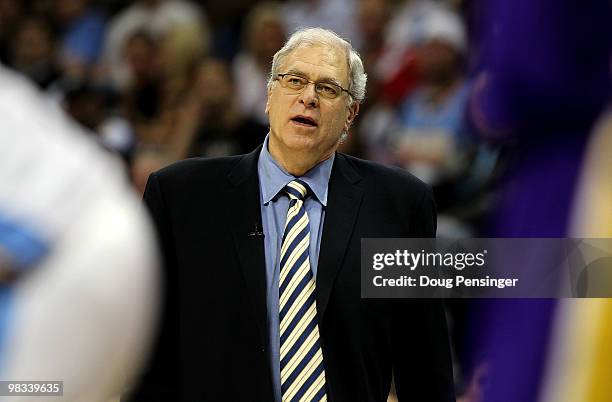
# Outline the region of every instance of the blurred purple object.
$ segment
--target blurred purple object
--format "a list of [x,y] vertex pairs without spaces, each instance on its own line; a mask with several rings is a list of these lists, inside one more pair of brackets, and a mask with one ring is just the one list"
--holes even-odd
[[[470,123],[479,130],[482,138],[512,145],[512,157],[498,192],[499,200],[491,220],[488,236],[511,237],[564,237],[567,233],[568,218],[585,145],[594,122],[610,99],[610,56],[612,33],[610,6],[606,0],[594,0],[587,3],[552,0],[533,1],[529,0],[475,0],[469,4],[473,48],[478,51],[472,61],[472,75],[476,83],[470,102]],[[554,300],[498,300],[482,304],[482,318],[472,330],[488,351],[491,370],[484,400],[488,402],[528,402],[537,401],[545,366],[555,304]]]

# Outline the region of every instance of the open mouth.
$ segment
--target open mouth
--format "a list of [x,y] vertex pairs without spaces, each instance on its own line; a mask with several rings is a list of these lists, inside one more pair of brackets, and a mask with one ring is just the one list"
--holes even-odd
[[306,116],[296,116],[291,119],[291,121],[300,125],[308,127],[317,127],[317,124],[314,119],[311,118]]

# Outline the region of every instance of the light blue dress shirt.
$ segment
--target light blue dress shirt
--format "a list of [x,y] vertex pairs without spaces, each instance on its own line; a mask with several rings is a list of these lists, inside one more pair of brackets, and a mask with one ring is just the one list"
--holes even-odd
[[[284,170],[273,158],[268,150],[268,137],[266,137],[258,161],[258,171],[260,186],[260,202],[264,237],[266,272],[268,328],[269,338],[269,353],[275,397],[275,402],[281,402],[280,365],[279,308],[279,253],[290,199],[285,194],[283,190],[286,185],[296,178]],[[310,188],[314,195],[306,198],[305,205],[310,224],[310,244],[309,251],[310,265],[315,279],[316,277],[321,238],[328,193],[328,184],[335,155],[315,166],[304,175],[300,177]]]

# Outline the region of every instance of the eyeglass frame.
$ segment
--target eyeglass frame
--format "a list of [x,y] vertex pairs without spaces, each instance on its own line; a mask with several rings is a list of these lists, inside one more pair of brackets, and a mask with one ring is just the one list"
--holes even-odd
[[[326,84],[336,86],[349,95],[352,100],[353,95],[350,91],[344,88],[339,84],[327,81],[313,81],[301,75],[294,73],[276,73],[276,79],[281,82],[282,86],[282,81],[285,76],[289,75],[301,78],[306,80],[307,84],[301,89],[298,91],[302,91],[309,84],[313,84],[315,88],[315,92],[319,95],[325,97],[316,91],[316,84]],[[332,100],[339,98],[337,97],[335,98],[325,98]]]

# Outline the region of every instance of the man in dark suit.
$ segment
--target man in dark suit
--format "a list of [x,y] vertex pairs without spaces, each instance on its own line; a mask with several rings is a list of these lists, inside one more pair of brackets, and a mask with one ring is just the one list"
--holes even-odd
[[213,159],[194,159],[180,162],[151,175],[144,195],[159,232],[165,259],[166,293],[161,331],[154,357],[135,398],[139,401],[237,401],[283,402],[287,401],[386,402],[393,373],[400,401],[454,401],[448,339],[443,311],[439,302],[416,300],[369,300],[360,298],[360,240],[367,237],[434,237],[437,220],[432,195],[424,184],[403,171],[388,168],[334,152],[356,116],[365,94],[366,77],[361,60],[350,44],[332,32],[316,28],[296,32],[273,58],[266,108],[271,130],[262,147],[248,155]]

